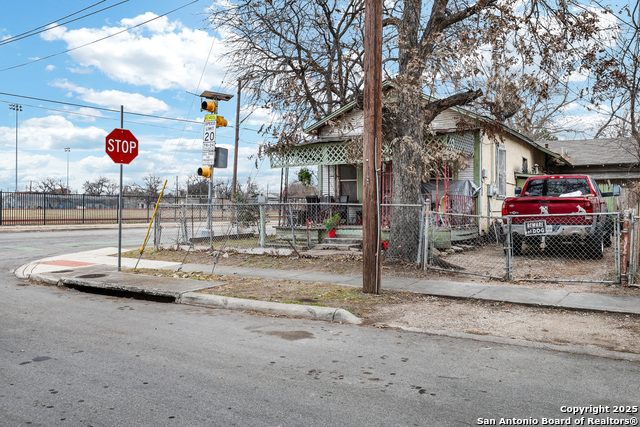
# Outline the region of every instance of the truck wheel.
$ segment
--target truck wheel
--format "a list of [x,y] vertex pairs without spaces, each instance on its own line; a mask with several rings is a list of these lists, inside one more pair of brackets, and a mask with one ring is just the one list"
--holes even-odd
[[512,252],[513,256],[521,256],[522,254],[522,237],[516,234],[512,234]]
[[605,218],[604,235],[604,247],[611,247],[612,245],[612,239],[614,231],[614,223],[613,219],[609,216]]
[[602,234],[598,237],[594,237],[589,240],[586,248],[587,252],[587,256],[593,259],[602,259],[604,250],[604,240]]

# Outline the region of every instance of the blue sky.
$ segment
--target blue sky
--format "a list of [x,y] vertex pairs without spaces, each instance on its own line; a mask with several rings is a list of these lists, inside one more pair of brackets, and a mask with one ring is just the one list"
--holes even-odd
[[[83,182],[102,176],[119,181],[119,167],[105,154],[105,136],[120,125],[120,113],[82,107],[86,106],[118,110],[122,104],[125,111],[124,124],[139,140],[140,154],[131,164],[124,166],[124,184],[143,183],[143,177],[151,173],[168,180],[173,189],[177,178],[184,187],[188,175],[195,173],[202,160],[202,124],[125,114],[130,112],[201,122],[205,114],[200,111],[200,97],[191,95],[208,90],[235,95],[230,101],[220,103],[219,111],[229,122],[229,127],[217,129],[217,145],[229,149],[229,168],[215,170],[214,179],[232,177],[237,81],[226,73],[224,45],[219,36],[206,26],[206,10],[211,1],[175,0],[130,0],[119,4],[123,0],[39,0],[36,7],[33,2],[5,2],[0,27],[0,107],[0,191],[14,191],[16,171],[16,113],[9,104],[20,104],[23,110],[18,113],[18,190],[22,191],[46,178],[67,180],[67,154],[64,147],[69,147],[69,185],[73,192],[82,192]],[[272,120],[269,112],[241,102],[238,181],[244,184],[249,176],[270,192],[279,191],[280,169],[270,169],[268,160],[259,163],[259,169],[255,169],[255,159],[249,159],[262,140],[257,131],[262,124]],[[21,34],[54,22],[62,23],[104,8],[108,9],[35,35],[18,40]],[[97,40],[149,20],[150,22],[101,41]],[[68,105],[46,102],[44,99],[79,105]],[[185,5],[182,9],[162,17],[157,17]],[[93,5],[83,12],[61,19]],[[6,94],[12,94],[39,99],[15,97]]]

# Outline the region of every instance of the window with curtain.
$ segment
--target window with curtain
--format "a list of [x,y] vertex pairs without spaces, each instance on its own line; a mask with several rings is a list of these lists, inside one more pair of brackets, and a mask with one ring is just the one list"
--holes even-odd
[[504,145],[499,145],[497,151],[497,189],[498,197],[506,197],[506,189],[507,185],[506,176],[506,149]]

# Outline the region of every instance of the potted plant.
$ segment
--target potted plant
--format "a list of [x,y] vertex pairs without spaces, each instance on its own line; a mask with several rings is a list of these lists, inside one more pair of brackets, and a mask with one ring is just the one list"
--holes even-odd
[[329,218],[325,219],[323,223],[328,233],[328,237],[330,238],[334,238],[335,236],[336,230],[339,224],[340,224],[341,218],[340,214],[336,213],[336,214]]

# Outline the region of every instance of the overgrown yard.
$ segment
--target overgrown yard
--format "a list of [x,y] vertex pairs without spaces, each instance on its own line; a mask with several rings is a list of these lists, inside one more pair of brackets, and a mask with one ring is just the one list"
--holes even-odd
[[[364,324],[380,327],[406,327],[432,331],[460,332],[478,335],[487,335],[564,345],[572,345],[613,350],[640,354],[640,316],[608,313],[582,312],[530,307],[509,304],[435,297],[407,292],[384,290],[381,295],[363,294],[360,288],[333,284],[210,275],[202,272],[195,273],[146,271],[140,273],[173,275],[195,279],[221,281],[227,284],[203,291],[221,295],[287,303],[328,306],[347,309],[364,320]],[[319,271],[343,274],[362,274],[362,259],[357,255],[335,255],[299,258],[241,254],[230,252],[219,257],[217,265],[260,268],[293,269],[314,272]],[[640,296],[640,290],[619,285],[593,284],[564,284],[535,282],[509,283],[492,282],[500,285],[555,288],[577,292],[597,292]],[[486,280],[465,276],[452,276],[442,273],[417,270],[413,265],[386,262],[383,266],[383,277],[418,277],[430,279],[480,281]],[[181,262],[186,257],[186,263],[213,265],[215,257],[207,251],[165,251],[145,252],[144,258]],[[137,252],[129,255],[137,257]]]

